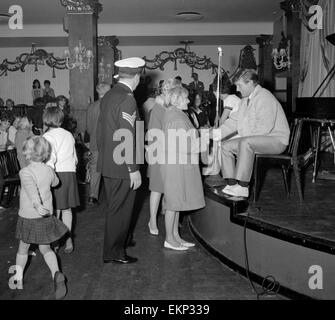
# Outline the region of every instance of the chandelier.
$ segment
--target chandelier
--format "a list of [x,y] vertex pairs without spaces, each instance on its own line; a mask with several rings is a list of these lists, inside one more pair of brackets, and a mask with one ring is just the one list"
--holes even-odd
[[279,45],[278,49],[274,48],[272,52],[272,58],[274,66],[277,70],[281,70],[287,68],[290,70],[291,63],[290,56],[290,41],[289,39],[288,41],[283,32],[282,34],[282,38],[279,44]]
[[[93,58],[93,54],[92,50],[88,49],[85,48],[82,44],[82,40],[78,40],[78,45],[74,47],[72,54],[69,49],[65,49],[64,51],[64,55],[66,63],[66,67],[71,70],[77,67],[78,67],[80,72],[84,71],[82,70],[86,70],[90,67],[91,59]],[[70,62],[71,59],[74,62]]]
[[34,65],[36,73],[38,70],[38,65],[46,65],[53,69],[52,76],[55,79],[55,69],[66,69],[65,60],[62,58],[55,57],[53,53],[49,53],[42,49],[36,49],[35,43],[32,43],[32,45],[30,53],[22,53],[12,61],[7,60],[9,59],[4,59],[0,65],[0,76],[4,75],[6,76],[8,75],[8,71],[13,72],[20,70],[24,72],[27,65]]
[[174,70],[177,70],[177,62],[187,65],[192,68],[192,74],[194,71],[194,69],[202,70],[206,70],[211,69],[213,74],[217,71],[218,66],[211,61],[211,59],[206,57],[207,56],[200,57],[194,52],[190,51],[190,45],[193,41],[186,40],[180,42],[184,44],[184,48],[178,48],[171,52],[165,51],[160,52],[162,53],[157,54],[155,58],[151,60],[144,57],[143,58],[146,62],[144,69],[144,73],[146,69],[153,70],[158,68],[163,71],[164,69],[164,65],[168,62],[174,62]]

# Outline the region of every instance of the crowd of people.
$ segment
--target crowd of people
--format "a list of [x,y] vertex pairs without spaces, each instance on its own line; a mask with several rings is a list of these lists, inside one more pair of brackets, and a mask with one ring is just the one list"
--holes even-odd
[[[261,87],[255,70],[245,69],[238,72],[232,82],[221,85],[218,91],[215,78],[210,90],[211,98],[195,72],[192,76],[193,82],[187,86],[183,84],[180,77],[164,80],[154,93],[143,89],[150,80],[140,80],[145,61],[139,58],[128,58],[116,62],[118,81],[112,86],[103,82],[97,85],[98,100],[88,106],[86,131],[88,138],[86,142],[90,158],[88,172],[89,178],[88,205],[97,205],[100,198],[99,191],[102,184],[105,195],[102,207],[106,218],[104,234],[103,263],[134,264],[138,259],[128,255],[126,249],[132,242],[131,224],[136,194],[142,183],[142,179],[138,155],[145,155],[150,194],[150,210],[148,225],[148,234],[158,236],[160,232],[157,221],[157,215],[160,204],[164,213],[165,231],[164,248],[179,251],[188,251],[195,243],[184,240],[179,231],[180,213],[200,209],[206,205],[203,189],[200,154],[209,149],[210,139],[219,144],[222,177],[227,181],[222,191],[228,196],[249,197],[248,187],[251,177],[255,153],[282,153],[287,146],[290,133],[286,117],[279,102],[269,91]],[[49,82],[45,82],[45,90],[41,89],[39,81],[35,79],[32,94],[36,104],[46,95],[48,100],[42,114],[42,128],[25,116],[17,118],[13,124],[5,116],[1,116],[0,139],[2,145],[15,147],[21,168],[20,175],[21,183],[19,216],[16,235],[20,242],[16,258],[17,281],[22,285],[30,244],[37,244],[52,275],[56,299],[62,299],[67,293],[65,275],[60,271],[56,255],[61,238],[65,241],[64,253],[72,253],[74,249],[72,226],[72,209],[79,205],[78,183],[76,173],[78,162],[74,135],[75,125],[65,124],[71,118],[67,99],[61,95],[56,98]],[[145,148],[139,148],[136,143],[137,130],[136,123],[142,115],[148,139]],[[125,149],[118,154],[122,140],[115,137],[124,129],[130,137],[130,156]],[[171,141],[171,132],[181,132],[188,143],[179,143],[177,149]],[[215,101],[220,101],[220,119],[213,119],[212,108],[216,109]],[[139,99],[135,89],[140,85],[145,98]],[[208,143],[199,143],[204,134],[208,139]],[[15,135],[9,133],[11,125],[16,131]],[[213,128],[213,122],[218,122],[220,126]],[[203,101],[211,101],[211,108]],[[36,135],[34,126],[39,129]]]

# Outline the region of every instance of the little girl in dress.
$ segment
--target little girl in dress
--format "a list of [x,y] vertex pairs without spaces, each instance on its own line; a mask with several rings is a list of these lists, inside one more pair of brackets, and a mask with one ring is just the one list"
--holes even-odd
[[38,136],[34,136],[25,141],[23,148],[23,153],[29,163],[25,168],[21,169],[19,173],[21,182],[19,215],[16,230],[16,238],[20,240],[18,251],[16,257],[16,270],[15,279],[18,285],[22,288],[23,282],[23,274],[28,258],[28,251],[31,244],[37,244],[42,255],[51,272],[54,284],[55,298],[62,299],[66,294],[67,290],[65,282],[65,277],[59,270],[57,258],[53,250],[51,249],[50,244],[58,240],[68,232],[68,228],[58,219],[52,215],[53,211],[52,202],[52,194],[50,188],[57,185],[59,181],[53,169],[48,166],[44,163],[49,158],[51,151],[51,146],[45,138]]

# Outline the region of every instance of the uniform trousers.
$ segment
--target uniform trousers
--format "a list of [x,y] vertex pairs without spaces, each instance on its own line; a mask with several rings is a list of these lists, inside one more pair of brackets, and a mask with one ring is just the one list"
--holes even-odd
[[128,179],[113,178],[103,177],[105,193],[105,217],[106,215],[103,257],[104,260],[108,260],[117,259],[123,257],[125,254],[126,243],[131,221],[135,200],[136,192],[130,188],[130,180]]
[[288,147],[280,141],[277,137],[271,136],[248,136],[246,137],[235,138],[222,143],[221,147],[222,171],[223,178],[228,179],[235,179],[240,181],[249,182],[252,176],[255,153],[264,154],[280,154]]
[[98,199],[99,193],[99,189],[101,177],[101,173],[97,172],[98,150],[91,152],[91,156],[89,164],[90,180],[90,197],[92,197]]

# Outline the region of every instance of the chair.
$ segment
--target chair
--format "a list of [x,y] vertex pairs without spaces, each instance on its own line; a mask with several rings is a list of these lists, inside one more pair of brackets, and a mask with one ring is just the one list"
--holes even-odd
[[3,192],[5,187],[8,187],[7,200],[7,205],[11,202],[14,196],[16,190],[20,184],[19,172],[20,168],[17,158],[16,149],[0,152],[0,203],[3,199]]
[[291,169],[293,169],[296,184],[300,201],[301,203],[303,200],[303,196],[301,180],[301,170],[308,162],[311,158],[312,151],[308,150],[305,154],[298,155],[299,144],[301,136],[303,121],[302,119],[296,119],[291,123],[290,133],[291,131],[289,144],[286,150],[281,154],[276,155],[272,154],[255,154],[254,173],[254,179],[253,202],[255,203],[257,199],[258,185],[260,181],[259,173],[259,169],[261,164],[268,163],[281,166],[287,196],[289,199],[290,193],[288,183],[288,179]]

